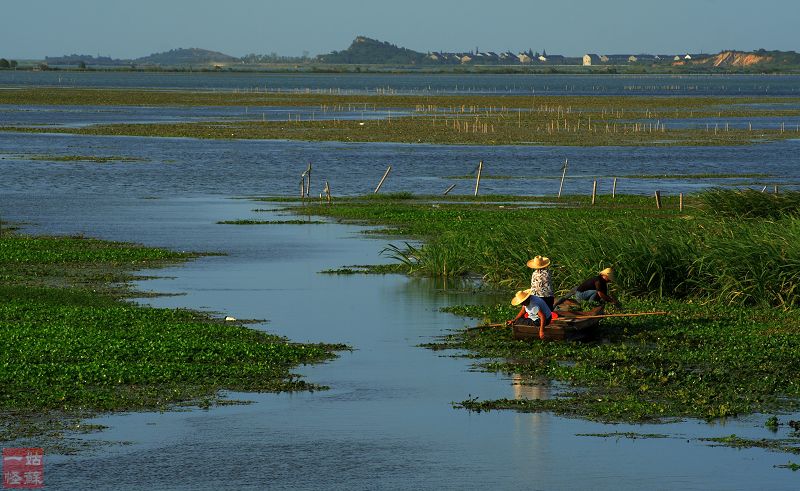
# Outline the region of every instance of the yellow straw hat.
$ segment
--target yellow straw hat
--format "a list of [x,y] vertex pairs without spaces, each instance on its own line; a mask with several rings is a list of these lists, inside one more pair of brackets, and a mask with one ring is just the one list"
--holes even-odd
[[519,305],[525,301],[531,294],[531,289],[527,289],[523,290],[517,292],[511,302],[512,305],[515,306]]
[[549,258],[538,255],[534,258],[530,260],[526,263],[528,268],[537,269],[543,269],[548,267],[551,262]]
[[599,275],[607,276],[609,280],[610,281],[614,281],[615,275],[614,277],[614,272],[613,268],[608,267],[610,268],[606,268],[599,272]]

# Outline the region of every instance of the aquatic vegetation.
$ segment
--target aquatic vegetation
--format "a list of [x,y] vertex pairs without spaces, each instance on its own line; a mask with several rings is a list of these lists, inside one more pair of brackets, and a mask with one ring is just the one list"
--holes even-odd
[[328,222],[317,220],[266,220],[249,220],[243,219],[241,220],[229,220],[216,222],[217,224],[240,225],[285,225],[290,224],[295,225],[324,224]]
[[[623,196],[591,206],[586,197],[561,198],[568,206],[544,208],[505,207],[461,197],[457,203],[438,198],[435,206],[420,200],[387,201],[349,200],[331,205],[304,205],[302,212],[393,227],[397,234],[421,240],[422,244],[397,242],[388,245],[385,252],[413,274],[435,277],[479,276],[498,289],[512,291],[529,285],[530,271],[524,263],[535,254],[546,253],[553,261],[555,287],[563,292],[605,266],[616,265],[618,275],[612,291],[630,311],[668,311],[668,316],[605,319],[600,325],[599,343],[545,343],[514,340],[508,327],[490,327],[457,331],[423,347],[438,350],[454,350],[476,360],[478,369],[543,377],[565,385],[555,398],[540,400],[512,399],[488,400],[468,399],[455,406],[476,411],[503,409],[542,411],[603,421],[662,421],[688,417],[712,420],[757,412],[776,412],[800,408],[800,363],[800,325],[796,322],[798,298],[795,286],[800,280],[800,221],[790,214],[772,221],[731,219],[708,212],[701,196],[687,197],[685,210],[680,213],[674,200],[664,201],[664,208],[656,210],[649,197]],[[475,324],[500,324],[517,312],[506,304],[448,307],[449,312],[478,319]],[[520,224],[537,224],[527,236]]]
[[84,162],[99,163],[124,162],[143,162],[144,159],[132,157],[116,156],[75,155],[34,155],[26,157],[30,160],[38,161],[61,162],[73,162],[80,163]]
[[7,440],[63,428],[62,424],[35,423],[41,417],[62,421],[94,412],[164,408],[180,402],[214,399],[220,389],[247,391],[285,391],[321,389],[289,372],[295,365],[329,360],[342,345],[300,344],[234,323],[224,323],[194,311],[143,307],[120,300],[131,292],[121,283],[131,278],[133,270],[196,257],[192,254],[78,237],[32,237],[5,233],[0,240],[0,363],[5,368],[0,373],[0,439]]
[[[758,448],[785,453],[800,454],[800,439],[795,438],[775,439],[752,439],[741,437],[734,434],[725,437],[709,438],[700,438],[701,441],[708,442],[712,446],[723,446],[733,448]],[[795,467],[790,464],[785,467],[795,470]]]
[[401,264],[393,263],[395,264],[365,265],[356,265],[346,266],[339,268],[320,271],[321,274],[343,275],[366,274],[375,274],[379,275],[388,274],[406,274],[409,272],[407,267]]
[[[109,105],[264,106],[313,107],[311,116],[287,115],[286,120],[230,121],[98,125],[80,128],[4,127],[2,131],[53,132],[98,135],[117,135],[227,139],[285,139],[315,141],[389,142],[482,145],[563,145],[586,146],[621,145],[738,145],[792,138],[800,134],[800,126],[769,129],[725,125],[720,127],[719,118],[729,118],[798,116],[800,110],[768,108],[747,103],[794,102],[793,99],[717,97],[612,97],[460,95],[456,96],[352,95],[249,92],[198,92],[86,89],[11,89],[0,94],[0,103],[14,104]],[[709,121],[708,127],[672,128],[671,120],[703,117]],[[365,113],[379,110],[389,112],[393,109],[402,110],[406,115],[381,119],[367,118]],[[364,114],[361,120],[339,116],[347,113]]]
[[632,439],[653,439],[670,438],[670,435],[660,434],[647,434],[632,432],[612,432],[608,433],[592,433],[576,434],[576,436],[585,436],[603,438],[614,438],[621,439],[619,438]]
[[735,218],[758,218],[777,219],[787,215],[800,215],[800,191],[782,191],[776,194],[771,192],[760,192],[756,190],[733,190],[716,188],[706,191],[698,196],[700,201],[709,213],[721,216]]
[[[410,200],[373,203],[352,201],[323,205],[305,205],[303,212],[393,226],[393,234],[406,235],[425,240],[423,245],[389,244],[384,252],[407,266],[412,273],[430,277],[476,275],[497,286],[516,288],[528,283],[530,274],[524,263],[535,253],[543,251],[555,259],[554,286],[562,293],[608,265],[616,265],[620,273],[615,286],[627,296],[694,299],[740,305],[755,303],[787,307],[800,303],[800,291],[795,287],[800,281],[800,218],[788,215],[778,221],[722,220],[698,206],[687,207],[706,198],[702,195],[688,199],[684,213],[678,212],[674,197],[664,201],[664,209],[657,210],[648,198],[626,197],[588,207],[587,198],[568,200],[570,208],[534,208],[438,203],[434,206]],[[523,222],[538,224],[532,234],[521,236],[520,226]]]

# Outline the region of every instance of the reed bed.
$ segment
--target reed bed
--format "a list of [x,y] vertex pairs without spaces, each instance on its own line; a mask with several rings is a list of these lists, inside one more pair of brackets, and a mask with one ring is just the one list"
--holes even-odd
[[364,219],[395,226],[397,233],[423,238],[424,245],[393,244],[386,250],[387,254],[405,263],[412,274],[452,277],[470,274],[480,275],[490,284],[511,288],[523,288],[529,280],[530,272],[525,266],[526,261],[538,253],[554,259],[554,278],[556,289],[564,292],[606,266],[614,266],[618,273],[615,287],[627,296],[705,300],[738,305],[760,304],[787,307],[800,305],[800,292],[795,285],[800,284],[800,217],[784,214],[780,218],[760,221],[721,217],[697,208],[687,213],[627,207],[556,209],[511,209],[485,205],[441,205],[437,208],[413,202],[377,202],[368,204],[344,203],[318,209],[312,213],[330,214],[341,218]]

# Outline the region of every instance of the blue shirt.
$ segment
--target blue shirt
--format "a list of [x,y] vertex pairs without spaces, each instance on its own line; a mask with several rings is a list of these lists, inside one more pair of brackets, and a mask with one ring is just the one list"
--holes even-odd
[[552,316],[552,312],[544,300],[537,296],[532,295],[528,298],[530,299],[529,305],[524,306],[529,318],[533,320],[538,319],[538,312],[541,310],[545,318],[549,321]]

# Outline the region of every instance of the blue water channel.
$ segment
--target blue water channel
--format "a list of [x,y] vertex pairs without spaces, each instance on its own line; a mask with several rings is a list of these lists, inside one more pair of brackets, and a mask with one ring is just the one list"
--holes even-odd
[[392,74],[387,73],[335,74],[309,73],[267,73],[237,72],[233,73],[163,72],[24,71],[4,70],[0,72],[0,87],[48,86],[53,87],[130,88],[182,89],[261,92],[268,91],[330,93],[345,94],[363,93],[400,94],[480,94],[503,95],[689,95],[703,96],[716,95],[739,96],[800,96],[800,75],[734,74],[724,75],[673,75],[529,74],[440,74],[418,73]]
[[[101,433],[80,437],[86,440],[112,442],[72,456],[49,455],[46,461],[47,489],[257,489],[472,488],[489,486],[541,489],[660,489],[792,489],[797,481],[790,471],[772,468],[788,461],[784,454],[710,447],[696,438],[734,434],[756,438],[768,435],[759,416],[714,425],[691,421],[664,425],[605,425],[549,415],[500,412],[476,414],[451,408],[451,402],[473,397],[550,397],[559,389],[541,380],[530,380],[472,371],[470,361],[416,347],[470,321],[438,311],[445,305],[503,300],[425,280],[396,276],[331,276],[317,273],[329,267],[385,261],[377,254],[387,240],[363,237],[358,226],[337,224],[250,226],[217,225],[216,221],[240,218],[283,219],[284,212],[252,212],[254,202],[217,196],[187,197],[165,193],[154,199],[138,199],[123,191],[129,184],[121,181],[102,197],[73,186],[70,193],[12,192],[4,217],[30,222],[25,230],[37,233],[84,233],[109,239],[130,240],[183,250],[225,251],[227,256],[202,258],[174,268],[142,272],[163,278],[138,282],[139,289],[184,295],[139,300],[156,306],[197,308],[221,315],[270,320],[253,326],[300,341],[346,342],[355,349],[329,363],[297,369],[310,382],[331,386],[329,391],[289,394],[227,394],[229,398],[253,401],[251,405],[173,412],[119,414],[88,421],[110,427]],[[670,438],[634,440],[590,437],[581,434],[626,431],[667,434]],[[260,203],[259,207],[273,209],[278,205]]]
[[[0,133],[0,219],[22,223],[24,232],[86,235],[182,250],[224,252],[224,256],[203,257],[176,267],[142,273],[160,277],[136,282],[139,290],[180,294],[137,301],[158,306],[191,308],[246,319],[266,319],[252,326],[298,341],[345,342],[354,348],[329,363],[297,368],[308,382],[330,386],[328,391],[288,394],[226,394],[229,398],[253,401],[250,405],[108,415],[89,421],[109,426],[102,432],[70,437],[101,443],[75,455],[47,455],[45,474],[48,489],[372,489],[444,488],[609,489],[797,489],[796,473],[773,467],[793,460],[790,455],[754,449],[713,448],[697,438],[736,435],[753,438],[775,438],[764,426],[766,414],[714,423],[690,421],[660,425],[605,425],[544,414],[497,412],[475,414],[452,408],[451,403],[473,397],[554,397],[560,388],[545,381],[474,371],[470,361],[416,346],[472,321],[440,312],[442,306],[507,300],[456,285],[402,276],[333,276],[318,273],[326,268],[388,261],[378,253],[390,240],[362,234],[365,227],[337,223],[257,226],[220,225],[216,221],[238,219],[278,220],[288,218],[280,204],[250,201],[249,196],[295,196],[302,171],[313,162],[312,194],[318,193],[327,179],[335,197],[371,193],[389,164],[393,169],[381,192],[437,194],[456,183],[455,193],[472,194],[474,182],[454,177],[472,174],[481,159],[485,174],[512,178],[483,180],[481,194],[555,195],[564,158],[570,160],[564,192],[589,195],[594,178],[600,180],[600,199],[607,199],[613,177],[618,177],[618,192],[649,194],[658,189],[666,193],[691,192],[717,185],[743,187],[779,184],[783,189],[800,186],[799,140],[737,147],[497,147],[220,140]],[[763,179],[666,179],[625,177],[721,172],[767,174]],[[626,432],[667,434],[668,439],[597,438],[580,434]],[[61,161],[56,158],[82,155],[135,159],[100,163]],[[480,78],[466,78],[465,84],[480,84]],[[169,117],[192,118],[191,112]]]

